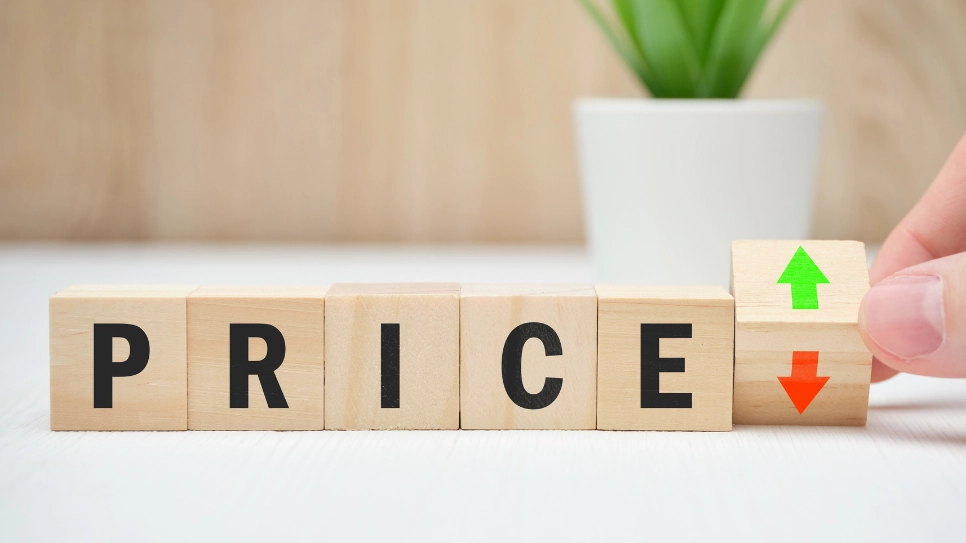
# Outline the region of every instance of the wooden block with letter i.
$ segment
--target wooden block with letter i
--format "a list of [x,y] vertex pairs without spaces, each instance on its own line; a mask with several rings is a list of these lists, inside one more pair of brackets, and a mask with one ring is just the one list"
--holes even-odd
[[188,297],[188,428],[194,430],[321,430],[324,426],[324,306],[325,286],[204,286]]
[[859,304],[870,286],[864,244],[853,241],[735,241],[732,246],[732,289],[735,299],[735,345],[734,422],[738,424],[864,425],[867,417],[872,357],[859,335],[858,320]]
[[336,284],[327,294],[326,305],[326,429],[360,430],[365,429],[459,429],[459,284]]
[[50,297],[50,421],[52,430],[187,430],[186,298],[195,286],[160,286],[90,285],[72,286]]
[[588,285],[466,285],[462,288],[460,311],[461,363],[460,382],[461,427],[468,429],[594,429],[596,425],[597,319],[597,298],[593,287]]
[[686,430],[729,431],[732,426],[733,354],[734,350],[734,299],[722,287],[700,286],[670,286],[598,285],[597,428],[608,430]]

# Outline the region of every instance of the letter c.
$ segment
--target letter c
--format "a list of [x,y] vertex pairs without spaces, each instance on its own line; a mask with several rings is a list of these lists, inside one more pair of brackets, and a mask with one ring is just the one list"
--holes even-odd
[[505,390],[512,401],[522,408],[534,410],[546,407],[556,399],[562,388],[563,378],[547,377],[541,390],[537,394],[532,394],[526,391],[522,378],[522,354],[525,343],[532,338],[538,339],[543,343],[546,356],[562,356],[562,347],[558,336],[550,326],[537,322],[529,322],[518,326],[507,336],[502,355],[502,374]]

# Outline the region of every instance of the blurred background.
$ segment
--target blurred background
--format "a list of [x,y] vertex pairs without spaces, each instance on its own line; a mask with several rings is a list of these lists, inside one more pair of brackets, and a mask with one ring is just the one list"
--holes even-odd
[[[3,0],[0,4],[0,238],[7,240],[135,240],[583,242],[584,232],[572,115],[572,99],[582,96],[643,96],[643,91],[575,0],[329,0],[249,1]],[[744,94],[748,97],[818,97],[827,104],[812,237],[880,241],[924,191],[966,126],[966,3],[960,0],[801,0],[758,65]]]

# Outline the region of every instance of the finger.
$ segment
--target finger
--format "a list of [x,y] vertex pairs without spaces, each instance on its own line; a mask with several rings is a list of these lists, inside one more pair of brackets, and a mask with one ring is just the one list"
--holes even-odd
[[903,269],[931,260],[966,251],[966,172],[966,135],[960,141],[928,190],[916,205],[892,232],[884,243],[870,270],[870,280],[873,285],[885,278]]
[[903,270],[889,277],[872,287],[861,304],[859,317],[860,331],[867,345],[877,360],[894,370],[909,373],[941,377],[966,377],[966,252],[934,260]]
[[[898,271],[935,259],[966,250],[966,203],[966,135],[955,148],[930,188],[913,209],[892,232],[882,246],[870,269],[870,281],[873,286]],[[899,372],[874,358],[872,370],[872,382],[879,382],[889,379]]]
[[936,258],[900,223],[892,232],[883,244],[870,268],[870,282],[873,286],[887,277],[899,271]]
[[891,378],[898,374],[899,372],[884,364],[877,359],[873,358],[871,376],[871,382],[874,383],[881,382]]

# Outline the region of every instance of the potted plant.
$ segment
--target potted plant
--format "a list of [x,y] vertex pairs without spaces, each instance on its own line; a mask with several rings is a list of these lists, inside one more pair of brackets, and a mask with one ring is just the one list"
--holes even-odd
[[746,100],[737,98],[757,59],[791,8],[793,0],[643,0],[580,0],[611,44],[654,99],[579,99],[575,106],[578,146],[589,244],[602,282],[728,284],[731,240],[738,239],[803,239],[809,234],[823,106],[815,100]]

